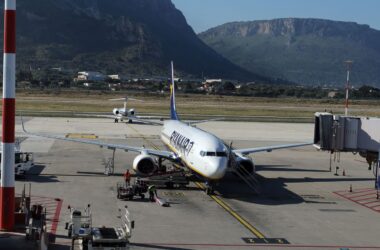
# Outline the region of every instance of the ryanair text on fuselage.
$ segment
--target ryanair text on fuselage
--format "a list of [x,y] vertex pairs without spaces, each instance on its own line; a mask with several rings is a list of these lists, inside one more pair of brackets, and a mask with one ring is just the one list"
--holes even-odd
[[194,141],[192,141],[188,138],[182,135],[176,131],[173,131],[170,138],[171,144],[173,144],[176,149],[187,155],[188,155],[192,148],[194,144]]

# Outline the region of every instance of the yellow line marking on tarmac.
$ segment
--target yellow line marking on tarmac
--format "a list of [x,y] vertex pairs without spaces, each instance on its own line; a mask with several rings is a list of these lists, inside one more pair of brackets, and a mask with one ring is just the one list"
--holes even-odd
[[[245,219],[241,216],[224,202],[223,200],[215,195],[208,195],[217,203],[231,215],[236,219],[244,226],[256,236],[257,238],[264,239],[265,237],[260,231],[253,226]],[[206,188],[205,187],[202,183],[198,182],[195,182],[195,183],[200,189],[204,190]]]
[[99,137],[94,134],[77,133],[68,133],[67,135],[66,133],[66,138],[70,138],[83,139],[96,139]]
[[[241,216],[224,202],[223,200],[215,195],[208,195],[218,204],[226,211],[236,219],[251,232],[258,238],[262,239],[266,238],[265,237],[260,231],[253,226],[245,219]],[[127,124],[129,127],[141,136],[141,138],[153,147],[154,149],[159,150],[159,149],[154,143],[149,140],[135,128],[128,124]],[[206,189],[205,188],[205,187],[202,183],[198,182],[193,182],[202,190]]]

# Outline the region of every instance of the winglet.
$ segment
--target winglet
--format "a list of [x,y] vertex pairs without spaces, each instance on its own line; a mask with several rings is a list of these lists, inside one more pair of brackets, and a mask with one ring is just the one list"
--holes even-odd
[[175,93],[175,86],[174,75],[174,71],[173,60],[171,63],[171,77],[170,94],[170,107],[171,119],[174,120],[179,120],[179,118],[176,111]]

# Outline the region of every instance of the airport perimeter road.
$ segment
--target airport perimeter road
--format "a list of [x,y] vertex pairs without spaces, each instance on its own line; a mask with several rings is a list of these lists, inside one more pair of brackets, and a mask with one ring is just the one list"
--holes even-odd
[[[217,188],[215,197],[208,196],[203,192],[201,180],[182,190],[171,190],[159,189],[158,194],[171,202],[169,208],[161,207],[146,200],[122,201],[116,199],[116,183],[122,180],[122,172],[131,167],[135,154],[128,152],[116,151],[115,176],[103,176],[104,164],[113,152],[94,146],[60,141],[29,137],[22,133],[19,122],[16,127],[18,136],[26,137],[22,144],[22,149],[34,151],[37,165],[26,179],[16,181],[16,191],[20,193],[24,183],[32,183],[32,195],[62,199],[62,204],[56,231],[56,249],[67,249],[70,243],[63,225],[69,219],[67,205],[83,207],[92,204],[95,225],[115,226],[120,224],[118,209],[127,205],[137,225],[133,232],[131,249],[239,249],[243,248],[268,249],[380,249],[380,242],[378,238],[380,213],[351,200],[336,192],[347,191],[351,184],[358,197],[361,194],[359,190],[371,189],[374,185],[372,173],[367,170],[367,166],[358,155],[341,154],[339,177],[328,171],[330,155],[316,151],[312,146],[252,155],[255,161],[262,192],[260,195],[254,195],[251,190],[234,175],[227,175]],[[35,132],[54,133],[62,135],[72,134],[115,143],[127,143],[131,145],[163,148],[158,136],[161,128],[157,126],[117,123],[102,119],[44,118],[29,118],[25,124],[28,130]],[[311,141],[314,127],[309,124],[222,122],[211,122],[197,125],[201,128],[214,133],[229,142],[233,141],[234,148]],[[341,176],[343,168],[347,176]]]

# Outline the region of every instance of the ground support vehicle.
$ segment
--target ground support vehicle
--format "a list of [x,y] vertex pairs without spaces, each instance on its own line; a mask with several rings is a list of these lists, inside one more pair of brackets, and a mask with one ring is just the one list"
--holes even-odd
[[[15,176],[17,177],[21,177],[25,175],[28,170],[34,166],[33,155],[33,153],[25,152],[23,152],[17,149],[16,151],[15,149]],[[0,150],[0,162],[1,160],[1,148]],[[1,175],[1,171],[0,173]]]
[[148,190],[148,187],[146,183],[144,182],[136,181],[135,184],[131,185],[126,184],[128,183],[122,182],[117,183],[117,198],[120,199],[126,199],[131,200],[136,196],[140,196],[141,200],[145,198],[145,194]]
[[[85,210],[69,208],[71,212],[70,217],[70,222],[66,223],[66,227],[69,236],[72,240],[71,249],[77,249],[78,243],[80,249],[97,250],[121,250],[128,249],[129,240],[132,235],[132,230],[134,227],[134,221],[131,220],[129,212],[126,205],[125,208],[124,215],[120,215],[122,224],[120,227],[108,227],[104,226],[100,227],[92,227],[92,216],[89,204]],[[119,210],[121,214],[121,209],[119,209]]]
[[153,185],[157,187],[176,188],[185,188],[189,183],[188,177],[187,177],[185,172],[183,171],[170,171],[172,172],[167,172],[149,176],[150,177],[138,178],[136,181],[137,183],[142,182],[146,183],[148,186]]

